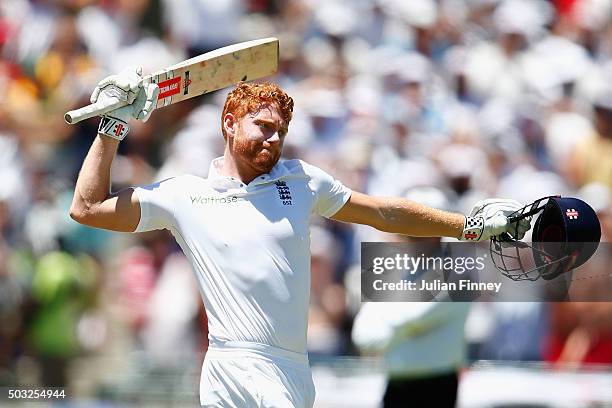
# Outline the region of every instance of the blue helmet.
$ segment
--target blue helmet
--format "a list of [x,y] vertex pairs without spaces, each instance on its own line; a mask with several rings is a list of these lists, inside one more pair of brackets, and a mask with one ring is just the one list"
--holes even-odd
[[[550,280],[583,264],[594,254],[598,247],[601,236],[601,227],[595,211],[585,202],[577,198],[554,196],[550,196],[539,199],[515,212],[509,218],[511,223],[540,214],[533,227],[531,245],[515,240],[509,233],[491,239],[490,250],[494,265],[506,276],[514,280],[536,280],[540,278]],[[530,247],[534,262],[525,262],[525,255],[520,249]]]

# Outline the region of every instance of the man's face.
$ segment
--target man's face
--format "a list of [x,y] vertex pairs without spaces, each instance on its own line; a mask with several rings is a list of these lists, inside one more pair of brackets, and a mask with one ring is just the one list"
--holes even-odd
[[278,109],[273,105],[263,105],[259,110],[253,113],[249,113],[237,120],[232,146],[233,154],[236,160],[239,160],[262,173],[269,173],[280,158],[284,139],[287,132],[287,124],[284,123]]

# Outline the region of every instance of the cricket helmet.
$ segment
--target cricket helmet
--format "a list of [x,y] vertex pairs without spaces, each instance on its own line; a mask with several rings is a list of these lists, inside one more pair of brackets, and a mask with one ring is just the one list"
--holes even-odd
[[540,278],[550,280],[587,262],[597,249],[601,236],[600,223],[594,210],[585,202],[577,198],[554,196],[540,198],[510,215],[508,220],[516,226],[519,220],[537,216],[532,232],[532,243],[525,243],[512,238],[518,234],[505,234],[491,239],[490,250],[493,263],[502,274],[516,281],[523,280],[536,280]]

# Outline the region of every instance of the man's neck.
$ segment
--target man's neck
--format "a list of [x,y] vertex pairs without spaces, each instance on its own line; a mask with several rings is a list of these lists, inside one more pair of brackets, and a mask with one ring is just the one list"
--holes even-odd
[[237,162],[231,154],[226,150],[223,157],[223,162],[221,166],[218,170],[221,175],[233,177],[242,181],[243,183],[248,184],[253,180],[261,174],[249,166],[241,165],[241,163]]

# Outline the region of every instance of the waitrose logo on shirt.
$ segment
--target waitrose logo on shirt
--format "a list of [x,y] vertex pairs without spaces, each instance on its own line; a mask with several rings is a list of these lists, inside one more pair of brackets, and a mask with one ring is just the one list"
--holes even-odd
[[233,196],[223,197],[215,197],[199,196],[201,195],[196,196],[190,195],[190,198],[192,205],[218,204],[230,204],[235,203],[239,201],[244,201],[244,198],[240,197]]

